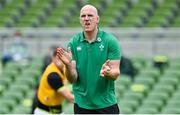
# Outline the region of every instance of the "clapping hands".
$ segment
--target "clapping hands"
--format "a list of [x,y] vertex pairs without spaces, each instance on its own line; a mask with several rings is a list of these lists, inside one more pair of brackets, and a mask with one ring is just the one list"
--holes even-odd
[[100,71],[100,76],[105,77],[103,76],[108,76],[110,72],[111,69],[109,64],[110,60],[108,59],[102,66],[101,70]]
[[57,55],[60,60],[66,65],[72,64],[71,63],[72,59],[72,55],[71,50],[72,49],[68,48],[68,52],[66,51],[62,48],[57,48]]

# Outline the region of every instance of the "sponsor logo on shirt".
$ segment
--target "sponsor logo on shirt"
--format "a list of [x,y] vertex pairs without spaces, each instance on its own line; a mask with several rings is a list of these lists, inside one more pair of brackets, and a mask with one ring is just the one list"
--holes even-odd
[[78,50],[76,51],[81,51],[83,49],[79,46],[78,45],[76,49]]

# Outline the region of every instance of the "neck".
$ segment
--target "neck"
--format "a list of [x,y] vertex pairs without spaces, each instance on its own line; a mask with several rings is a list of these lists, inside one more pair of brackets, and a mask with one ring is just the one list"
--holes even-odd
[[90,42],[94,41],[96,38],[96,34],[97,36],[98,29],[96,29],[90,32],[84,32],[86,40]]

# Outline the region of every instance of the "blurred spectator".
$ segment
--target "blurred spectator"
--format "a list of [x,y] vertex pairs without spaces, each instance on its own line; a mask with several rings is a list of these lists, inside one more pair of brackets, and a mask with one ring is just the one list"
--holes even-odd
[[8,61],[22,62],[20,63],[22,63],[27,61],[29,56],[29,53],[27,44],[23,42],[22,37],[22,36],[21,32],[17,31],[18,32],[15,32],[13,39],[15,40],[12,42],[13,43],[9,45],[7,49],[5,49],[5,51],[3,53],[2,61],[2,65],[5,66]]
[[168,57],[162,55],[158,55],[153,58],[153,63],[154,67],[158,68],[160,70],[161,74],[163,74],[165,69],[169,66],[169,62]]
[[52,45],[49,49],[49,50],[46,54],[43,59],[42,71],[43,73],[46,68],[48,64],[49,65],[51,63],[53,51],[57,48],[59,47],[55,45]]
[[51,58],[51,62],[46,68],[41,77],[39,86],[36,93],[35,97],[33,101],[32,111],[34,111],[34,114],[50,114],[57,113],[55,114],[62,113],[62,104],[65,98],[66,99],[70,102],[73,102],[74,97],[71,92],[67,84],[67,81],[65,75],[65,70],[64,65],[59,59],[56,55],[56,49],[55,49]]
[[124,56],[121,57],[121,62],[120,66],[121,74],[129,75],[131,78],[135,78],[134,77],[138,72],[138,71],[134,66],[131,60],[128,58]]
[[[43,73],[47,67],[52,61],[53,52],[54,52],[56,48],[57,48],[59,47],[55,45],[51,45],[53,46],[49,47],[49,49],[45,55],[43,59],[42,72]],[[39,83],[41,78],[40,76],[39,81],[35,88],[35,92],[36,92],[34,97],[33,100],[31,114],[33,114],[34,110],[36,107],[37,95],[36,97],[37,93],[36,95],[39,85]]]

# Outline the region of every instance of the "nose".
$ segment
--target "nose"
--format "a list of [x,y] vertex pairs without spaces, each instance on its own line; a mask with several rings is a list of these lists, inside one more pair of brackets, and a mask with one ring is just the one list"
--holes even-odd
[[87,14],[84,18],[84,20],[89,20],[89,16]]

